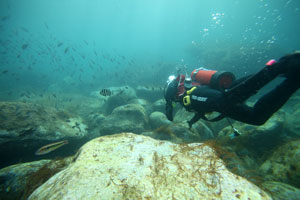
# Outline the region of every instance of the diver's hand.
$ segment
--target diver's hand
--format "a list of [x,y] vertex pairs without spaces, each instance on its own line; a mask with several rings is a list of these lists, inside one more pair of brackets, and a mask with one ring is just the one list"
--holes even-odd
[[191,120],[187,121],[186,121],[189,127],[189,129],[191,129],[193,124],[191,121]]

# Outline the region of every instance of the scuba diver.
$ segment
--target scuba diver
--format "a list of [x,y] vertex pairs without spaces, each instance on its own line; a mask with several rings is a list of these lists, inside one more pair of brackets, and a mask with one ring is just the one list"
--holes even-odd
[[[214,122],[226,117],[245,123],[253,125],[263,125],[276,111],[282,107],[293,94],[297,91],[300,86],[300,51],[287,55],[277,60],[271,60],[267,62],[265,67],[255,74],[241,78],[236,80],[234,75],[229,72],[219,72],[202,68],[194,70],[189,78],[187,75],[180,74],[176,77],[170,76],[165,88],[166,114],[168,120],[173,121],[173,102],[179,102],[187,111],[195,113],[194,117],[188,122],[190,129],[195,122],[201,119]],[[285,79],[273,89],[263,96],[251,107],[244,102],[259,91],[263,87],[278,76],[283,76]],[[217,117],[210,119],[205,115],[213,112],[217,112],[220,114]]]

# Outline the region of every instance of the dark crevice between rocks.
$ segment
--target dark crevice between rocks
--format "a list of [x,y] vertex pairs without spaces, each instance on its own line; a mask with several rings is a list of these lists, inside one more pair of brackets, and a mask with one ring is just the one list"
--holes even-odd
[[[54,151],[44,155],[35,155],[36,150],[45,145],[52,143],[51,141],[45,140],[26,140],[12,141],[4,143],[0,146],[0,169],[14,164],[21,163],[30,162],[45,159],[54,159],[60,156],[60,158],[75,155],[79,148],[84,144],[92,138],[85,137],[80,139],[68,139],[69,143],[59,148]],[[62,140],[64,139],[59,139]],[[52,141],[55,142],[57,141]]]

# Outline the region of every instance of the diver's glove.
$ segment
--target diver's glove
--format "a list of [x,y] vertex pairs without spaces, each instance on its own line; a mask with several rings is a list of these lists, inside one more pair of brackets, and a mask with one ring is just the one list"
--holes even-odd
[[233,127],[232,126],[233,131],[234,132],[229,135],[230,139],[233,139],[241,135],[241,132],[237,129]]
[[192,120],[188,120],[190,121],[187,121],[189,128],[190,129],[191,129],[193,124]]
[[187,121],[188,125],[189,125],[189,129],[191,129],[192,125],[195,123],[203,117],[203,116],[202,112],[201,114],[199,113],[195,113],[195,114],[191,120]]

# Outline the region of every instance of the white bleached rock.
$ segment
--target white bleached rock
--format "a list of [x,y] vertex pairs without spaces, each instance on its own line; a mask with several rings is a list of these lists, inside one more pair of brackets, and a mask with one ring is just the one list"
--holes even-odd
[[149,137],[127,133],[100,137],[92,140],[84,145],[78,152],[74,159],[74,163],[70,164],[66,169],[58,173],[33,192],[29,198],[30,200],[39,199],[58,199],[62,200],[67,199],[166,199],[221,199],[228,200],[249,199],[253,200],[266,199],[271,199],[271,197],[259,188],[245,179],[229,172],[225,167],[223,161],[219,159],[211,148],[204,144],[197,143],[180,145],[165,141],[155,140]]

